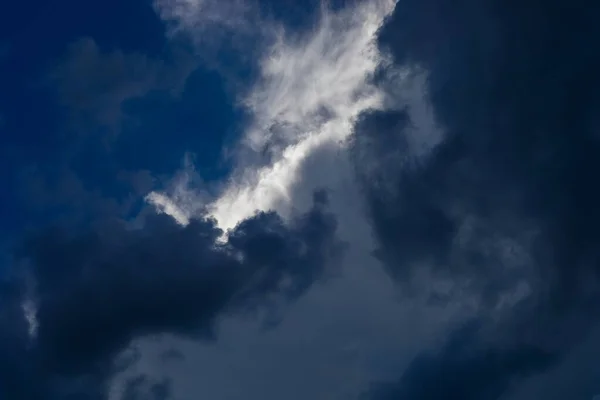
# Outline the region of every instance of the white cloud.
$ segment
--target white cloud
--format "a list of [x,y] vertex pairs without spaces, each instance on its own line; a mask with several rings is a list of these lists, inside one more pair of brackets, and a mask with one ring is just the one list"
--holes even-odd
[[[297,182],[299,172],[308,156],[321,147],[333,143],[342,143],[350,135],[355,118],[364,110],[382,107],[384,98],[381,92],[370,83],[370,77],[383,60],[375,41],[377,31],[386,17],[394,8],[395,0],[373,0],[334,13],[323,7],[317,28],[302,38],[272,26],[275,39],[259,61],[261,77],[239,101],[254,119],[240,144],[248,151],[259,153],[268,148],[274,152],[273,162],[269,165],[257,166],[243,158],[238,161],[238,166],[220,196],[207,208],[222,228],[229,229],[258,210],[275,209],[286,216],[293,206],[289,193]],[[182,26],[192,30],[195,35],[201,35],[202,25],[214,23],[232,14],[230,7],[226,9],[208,0],[188,0],[166,1],[157,1],[162,17],[178,18]],[[182,204],[182,199],[170,199],[154,193],[147,197],[166,212],[167,205],[172,210],[194,208],[189,204]],[[247,11],[248,6],[235,3],[237,10]],[[246,26],[234,18],[236,26]]]
[[215,29],[236,30],[246,29],[248,13],[253,9],[243,0],[215,1],[217,0],[154,0],[154,6],[160,17],[164,20],[173,23],[170,34],[174,34],[183,31],[191,31],[195,39],[204,39],[201,34],[210,30],[213,34]]
[[145,198],[146,202],[154,206],[157,212],[166,214],[174,218],[177,223],[181,225],[187,225],[192,217],[202,214],[207,202],[207,196],[197,186],[200,178],[195,171],[191,155],[186,154],[182,168],[170,182],[170,186],[165,193],[159,192],[151,192]]
[[[393,8],[394,2],[389,0],[377,0],[335,13],[323,9],[319,25],[308,37],[297,38],[282,32],[261,63],[261,79],[243,102],[255,117],[255,123],[246,136],[251,147],[259,149],[269,140],[274,127],[280,128],[277,134],[287,141],[295,142],[304,135],[335,134],[343,138],[349,131],[343,126],[336,132],[321,132],[326,122],[344,123],[366,108],[378,106],[381,102],[378,92],[366,81],[382,60],[375,42],[375,35],[384,18]],[[323,111],[328,114],[328,118],[323,117]]]
[[166,214],[172,217],[178,224],[182,225],[186,225],[189,223],[190,215],[185,211],[179,207],[175,201],[165,194],[156,192],[152,192],[146,196],[146,201],[152,205],[156,207],[157,212]]
[[39,328],[39,322],[37,318],[37,305],[32,299],[28,298],[22,303],[22,310],[28,325],[28,331],[29,337],[33,339],[37,336],[38,326]]
[[275,162],[256,170],[242,163],[223,194],[209,209],[223,228],[231,228],[239,221],[252,215],[254,211],[275,208],[285,216],[291,206],[289,195],[291,188],[297,183],[298,173],[307,157],[318,148],[332,142],[343,142],[351,133],[354,120],[364,110],[382,106],[382,96],[368,81],[381,60],[375,41],[375,34],[386,16],[393,10],[394,2],[389,0],[378,0],[334,13],[323,10],[319,26],[306,38],[293,38],[283,32],[261,63],[261,78],[242,102],[254,117],[254,123],[250,126],[243,143],[255,151],[261,151],[266,145],[283,143],[281,150],[275,149]]

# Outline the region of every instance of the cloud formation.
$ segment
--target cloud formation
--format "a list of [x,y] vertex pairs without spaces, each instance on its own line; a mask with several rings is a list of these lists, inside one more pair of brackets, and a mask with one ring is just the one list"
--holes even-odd
[[[17,277],[6,282],[7,288],[2,294],[9,297],[2,304],[0,316],[13,321],[3,344],[11,352],[2,352],[2,371],[17,371],[2,377],[19,378],[3,382],[0,388],[3,397],[14,399],[61,398],[65,396],[91,396],[85,398],[106,398],[108,378],[115,372],[117,357],[134,338],[165,332],[208,340],[215,335],[215,324],[221,316],[259,311],[290,302],[302,294],[339,260],[343,246],[336,238],[336,221],[326,210],[326,195],[315,194],[314,208],[287,225],[275,213],[263,213],[242,222],[230,233],[227,242],[216,241],[222,235],[213,220],[195,219],[183,228],[166,216],[149,216],[142,228],[133,228],[119,222],[94,230],[78,233],[55,230],[36,235],[22,249],[21,260],[29,265],[25,287]],[[33,336],[28,333],[27,321],[21,306],[25,300],[33,303],[37,328]]]
[[[500,1],[383,0],[308,2],[288,8],[283,1],[154,0],[154,8],[168,27],[168,60],[106,48],[90,38],[75,42],[50,77],[71,120],[64,150],[61,136],[47,161],[33,162],[39,181],[24,173],[43,212],[30,216],[35,225],[58,219],[58,228],[34,230],[13,260],[0,262],[0,351],[0,397],[15,399],[163,400],[180,396],[237,399],[353,399],[467,399],[565,398],[558,381],[577,381],[578,389],[566,395],[591,397],[597,387],[597,373],[578,364],[598,353],[600,268],[596,176],[599,166],[597,75],[600,8],[582,0],[570,2],[527,0],[516,5]],[[222,135],[230,120],[242,127],[240,143],[224,150],[234,168],[226,180],[206,184],[187,155],[182,170],[172,174],[173,163],[160,161],[204,144],[212,154],[224,141],[209,144],[212,129]],[[131,104],[145,136],[121,135],[113,153],[71,132],[117,133],[128,120]],[[186,85],[182,101],[171,104],[150,97],[157,91],[175,94]],[[193,51],[181,58],[169,52],[180,46]],[[143,145],[157,148],[134,161]],[[336,273],[327,286],[313,284]]]
[[[323,6],[314,28],[298,36],[267,20],[273,40],[264,40],[256,81],[240,95],[239,101],[251,118],[238,152],[237,167],[222,193],[208,208],[223,229],[230,229],[240,220],[248,217],[258,210],[276,209],[285,216],[291,209],[290,191],[298,182],[300,170],[308,156],[323,146],[342,142],[351,134],[353,122],[363,110],[383,107],[381,93],[372,84],[371,79],[377,68],[384,60],[376,46],[376,34],[384,19],[393,10],[395,2],[391,0],[379,0],[370,2],[363,2],[334,11]],[[202,35],[196,26],[203,23],[204,14],[177,13],[179,3],[168,2],[171,17],[175,15],[184,27],[188,27],[193,35]],[[186,2],[197,6],[208,6],[209,2]],[[194,208],[188,204],[179,204],[180,209]],[[158,198],[156,193],[149,198]]]
[[[410,141],[416,119],[409,106],[394,112],[373,112],[363,115],[357,125],[353,144],[356,162],[378,244],[377,255],[406,294],[427,292],[432,300],[446,304],[467,299],[483,314],[490,316],[477,339],[490,342],[481,349],[463,349],[454,354],[445,346],[431,357],[416,360],[387,398],[473,398],[498,399],[516,387],[514,379],[532,358],[522,359],[513,352],[532,345],[561,359],[598,322],[592,312],[599,299],[598,194],[594,182],[599,166],[597,74],[600,58],[592,49],[600,39],[600,32],[595,21],[600,9],[585,2],[529,1],[514,7],[509,3],[489,0],[481,2],[459,1],[450,6],[440,1],[409,1],[401,1],[379,34],[379,45],[393,57],[393,65],[382,73],[380,84],[393,97],[398,90],[392,75],[408,67],[426,72],[426,91],[442,136],[432,142],[424,161],[406,163],[416,158]],[[457,374],[454,383],[442,384],[443,391],[432,391],[444,374]],[[490,373],[483,388],[478,386],[475,377],[479,373]],[[486,366],[489,356],[504,367]],[[543,362],[533,368],[543,370]]]
[[486,400],[500,398],[509,386],[533,373],[548,367],[555,362],[554,356],[532,345],[523,345],[506,348],[489,347],[479,342],[476,333],[480,323],[472,321],[454,331],[438,353],[422,354],[414,359],[398,382],[376,386],[367,397],[379,400],[414,399],[433,400],[451,398],[470,400]]

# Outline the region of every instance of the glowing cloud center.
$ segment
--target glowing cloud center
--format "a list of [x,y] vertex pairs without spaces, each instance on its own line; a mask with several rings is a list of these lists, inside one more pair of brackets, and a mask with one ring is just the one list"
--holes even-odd
[[[261,76],[241,102],[254,118],[244,136],[242,145],[257,153],[275,143],[282,147],[276,152],[270,165],[257,167],[241,160],[220,196],[211,203],[206,205],[208,212],[217,220],[220,227],[225,230],[232,228],[240,221],[253,215],[256,211],[274,209],[286,216],[291,205],[290,190],[297,181],[299,170],[308,156],[321,146],[332,142],[341,144],[350,135],[354,121],[362,111],[383,107],[383,95],[370,82],[370,78],[383,60],[376,43],[376,34],[384,20],[394,9],[395,0],[375,0],[344,9],[335,13],[324,10],[318,25],[306,38],[292,40],[283,30],[260,63]],[[163,193],[150,193],[146,200],[157,207],[158,211],[171,215],[180,223],[185,224],[192,215],[189,210],[200,209]]]

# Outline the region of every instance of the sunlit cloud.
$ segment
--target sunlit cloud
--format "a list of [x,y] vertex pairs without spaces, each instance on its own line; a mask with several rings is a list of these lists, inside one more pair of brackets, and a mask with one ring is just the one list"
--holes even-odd
[[[323,6],[316,28],[300,37],[273,25],[274,39],[259,61],[260,78],[238,100],[253,118],[240,144],[247,152],[262,153],[267,150],[272,154],[271,163],[258,165],[242,157],[237,161],[237,166],[220,195],[206,207],[224,230],[232,228],[240,221],[252,215],[258,210],[275,209],[286,216],[291,207],[290,190],[297,183],[299,171],[308,156],[323,145],[335,143],[341,146],[351,133],[354,122],[362,111],[384,107],[384,95],[372,82],[373,73],[385,60],[376,45],[376,34],[386,16],[390,14],[396,4],[394,0],[378,0],[362,3],[334,12]],[[171,202],[163,195],[152,193],[147,198],[162,210],[189,209],[190,205],[170,197]],[[183,13],[175,6],[181,2],[171,2],[170,17],[179,15],[183,25],[193,28],[202,21],[190,22],[194,14]],[[207,2],[187,2],[187,7],[210,7]],[[173,211],[175,218],[184,221],[180,212]]]

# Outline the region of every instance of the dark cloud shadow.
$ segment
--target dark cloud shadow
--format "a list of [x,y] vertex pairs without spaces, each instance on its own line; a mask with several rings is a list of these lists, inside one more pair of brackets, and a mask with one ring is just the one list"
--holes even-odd
[[[117,355],[135,338],[157,333],[168,333],[206,340],[215,338],[219,317],[239,313],[256,313],[274,303],[286,304],[300,296],[339,259],[343,246],[336,237],[336,221],[327,211],[325,198],[318,193],[312,208],[286,225],[276,213],[263,213],[242,222],[230,233],[225,243],[219,240],[222,234],[213,220],[193,220],[185,227],[177,225],[169,216],[157,215],[148,216],[142,229],[134,229],[118,222],[96,228],[66,231],[58,229],[48,230],[34,236],[21,247],[18,259],[30,268],[17,270],[20,276],[27,271],[25,281],[14,277],[0,294],[8,296],[0,307],[0,317],[13,320],[2,344],[11,352],[4,353],[0,370],[18,371],[17,378],[0,387],[0,393],[12,399],[65,398],[105,398],[107,379],[115,372]],[[28,298],[35,304],[37,330],[31,338],[21,305]]]
[[[600,274],[600,191],[596,182],[600,164],[600,80],[597,71],[600,66],[599,4],[587,1],[453,1],[400,1],[379,35],[380,46],[391,54],[394,64],[382,73],[380,86],[393,93],[391,75],[397,66],[427,71],[426,91],[446,140],[433,149],[426,162],[417,165],[405,162],[413,156],[405,142],[412,118],[410,110],[366,113],[357,125],[354,141],[355,158],[378,243],[377,255],[385,264],[391,275],[410,295],[416,276],[426,274],[432,286],[439,280],[453,283],[451,291],[432,295],[445,302],[472,296],[485,313],[499,316],[487,323],[499,330],[490,334],[498,344],[476,356],[465,356],[459,369],[444,351],[427,361],[425,369],[414,365],[391,398],[410,393],[415,398],[443,398],[428,385],[438,385],[442,370],[457,375],[458,383],[445,386],[445,398],[499,398],[502,392],[493,389],[509,375],[520,375],[520,366],[510,361],[499,369],[483,367],[490,353],[496,360],[513,360],[512,350],[522,343],[539,344],[541,349],[562,356],[594,325]],[[484,389],[464,377],[477,370],[490,376]],[[417,391],[413,373],[425,380]],[[441,368],[439,373],[430,374],[427,368]]]
[[522,380],[531,374],[547,368],[555,363],[554,355],[534,346],[528,345],[520,345],[504,348],[490,347],[480,342],[477,333],[479,323],[471,322],[454,331],[439,351],[422,354],[413,360],[398,382],[375,385],[365,397],[380,400],[411,399],[434,400],[448,399],[483,400],[500,398],[510,386]]

